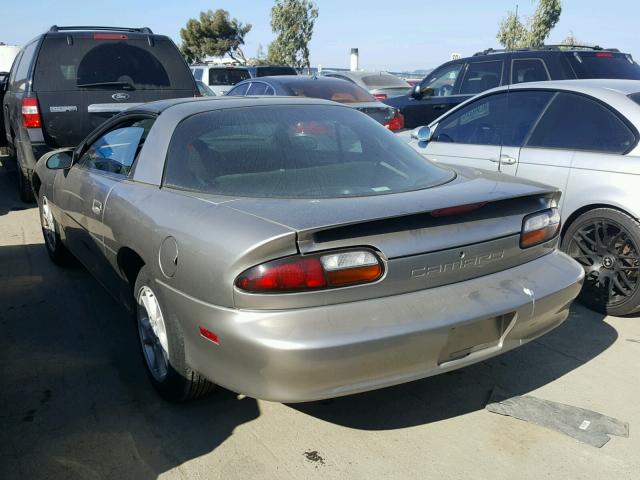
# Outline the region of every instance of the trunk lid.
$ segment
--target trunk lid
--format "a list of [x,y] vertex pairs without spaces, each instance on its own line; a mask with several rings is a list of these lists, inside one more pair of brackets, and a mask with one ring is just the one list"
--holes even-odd
[[392,119],[395,113],[395,109],[380,102],[376,101],[377,102],[348,103],[347,105],[364,113],[383,125],[387,122]]
[[[524,216],[550,207],[560,194],[555,189],[531,182],[524,182],[503,174],[486,174],[460,168],[457,178],[448,184],[423,190],[406,193],[344,199],[300,200],[243,198],[224,203],[225,206],[287,227],[296,231],[298,251],[303,255],[335,249],[367,247],[377,251],[384,264],[385,274],[379,281],[361,286],[295,294],[277,294],[259,295],[236,292],[236,305],[245,308],[295,308],[360,300],[430,288],[466,280],[493,273],[525,263],[548,253],[556,247],[557,239],[525,250],[519,247],[520,233]],[[479,207],[463,213],[433,212],[479,202]]]

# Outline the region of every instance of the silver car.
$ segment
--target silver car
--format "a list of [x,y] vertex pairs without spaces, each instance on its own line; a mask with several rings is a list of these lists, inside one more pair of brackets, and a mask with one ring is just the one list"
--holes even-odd
[[599,311],[615,315],[631,314],[640,310],[640,191],[637,186],[640,170],[640,80],[571,80],[565,81],[527,83],[494,89],[472,99],[436,120],[427,128],[417,128],[410,139],[409,132],[401,135],[429,159],[444,163],[496,171],[552,185],[564,192],[559,205],[564,222],[562,233],[562,248],[583,265],[586,275],[585,286],[580,297],[585,304]]
[[378,100],[382,100],[411,93],[412,88],[410,84],[398,77],[389,73],[381,71],[342,71],[340,72],[329,72],[322,74],[327,77],[338,78],[349,81],[365,89]]
[[583,268],[556,248],[560,222],[556,205],[560,195],[555,188],[464,168],[456,171],[430,164],[373,119],[347,106],[316,99],[215,97],[208,99],[179,99],[144,104],[108,120],[74,150],[62,149],[42,156],[33,175],[47,251],[55,263],[64,264],[72,254],[135,315],[140,345],[151,382],[168,400],[186,400],[211,390],[213,383],[256,398],[292,402],[339,396],[396,384],[463,367],[517,347],[562,324],[583,280]]

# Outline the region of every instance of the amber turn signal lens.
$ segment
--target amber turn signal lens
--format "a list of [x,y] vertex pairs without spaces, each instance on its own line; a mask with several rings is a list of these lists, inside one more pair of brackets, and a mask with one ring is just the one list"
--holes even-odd
[[332,286],[344,286],[354,284],[365,283],[377,280],[382,274],[382,269],[380,264],[373,265],[327,272],[328,283]]
[[560,214],[556,208],[552,208],[547,210],[526,216],[523,221],[523,225],[520,240],[520,248],[526,248],[540,244],[552,239],[558,235],[561,225]]

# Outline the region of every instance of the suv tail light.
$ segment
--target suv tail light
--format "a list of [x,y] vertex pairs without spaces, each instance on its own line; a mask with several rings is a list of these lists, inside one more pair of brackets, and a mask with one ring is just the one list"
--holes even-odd
[[557,236],[560,230],[561,224],[561,218],[557,208],[551,208],[541,212],[528,215],[523,219],[523,223],[520,240],[520,248],[526,248],[543,243]]
[[30,97],[23,97],[21,105],[22,121],[23,127],[28,128],[40,128],[42,125],[37,99]]
[[383,125],[387,128],[392,131],[397,131],[403,129],[405,125],[405,121],[404,117],[401,112],[396,108],[395,110],[394,116]]
[[373,96],[378,100],[383,100],[387,99],[387,95],[382,93],[374,93]]
[[235,284],[237,288],[250,293],[277,293],[316,290],[375,282],[382,276],[383,268],[380,260],[376,254],[368,250],[348,250],[315,255],[289,257],[269,262],[250,268],[237,277]]

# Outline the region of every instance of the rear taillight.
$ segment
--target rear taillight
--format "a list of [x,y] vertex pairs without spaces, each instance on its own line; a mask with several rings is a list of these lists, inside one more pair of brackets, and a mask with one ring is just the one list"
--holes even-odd
[[368,250],[349,250],[315,255],[299,256],[290,257],[265,263],[251,268],[242,273],[236,280],[235,285],[241,290],[252,293],[277,293],[316,290],[368,283],[376,281],[382,276],[383,270],[381,262],[376,254]]
[[386,128],[392,131],[396,131],[404,129],[405,121],[404,117],[400,111],[396,109],[393,117],[384,124]]
[[523,220],[520,242],[520,248],[526,248],[540,244],[552,239],[558,235],[561,225],[561,218],[557,208],[551,208],[541,212],[527,215]]
[[608,52],[598,52],[597,54],[596,52],[596,57],[601,58],[613,58],[613,54]]
[[128,35],[126,34],[122,34],[100,33],[95,33],[93,36],[94,39],[99,40],[124,40],[128,39]]
[[378,100],[383,100],[387,99],[387,95],[386,94],[378,93],[374,93],[373,96]]
[[36,98],[24,97],[21,104],[22,121],[23,127],[28,128],[40,128],[42,125],[37,99]]

